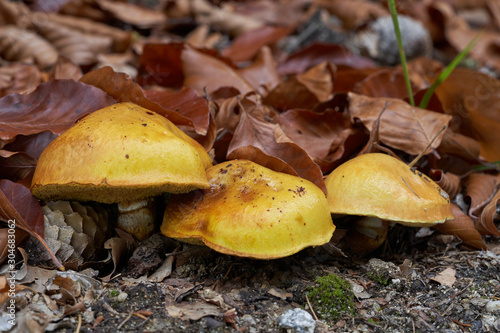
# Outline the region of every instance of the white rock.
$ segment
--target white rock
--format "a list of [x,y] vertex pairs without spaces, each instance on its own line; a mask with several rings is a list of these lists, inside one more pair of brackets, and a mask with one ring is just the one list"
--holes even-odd
[[294,308],[296,309],[288,310],[278,318],[278,324],[280,328],[285,329],[292,329],[298,333],[313,333],[316,325],[316,323],[312,316],[307,312],[299,308]]
[[489,301],[486,305],[486,311],[490,313],[500,313],[500,301]]

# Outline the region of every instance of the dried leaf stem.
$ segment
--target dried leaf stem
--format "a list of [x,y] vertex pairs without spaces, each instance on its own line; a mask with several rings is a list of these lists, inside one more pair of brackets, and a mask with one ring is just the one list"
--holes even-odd
[[418,162],[418,161],[426,152],[431,146],[437,138],[447,127],[445,124],[434,137],[423,151],[408,165],[410,169],[411,168]]

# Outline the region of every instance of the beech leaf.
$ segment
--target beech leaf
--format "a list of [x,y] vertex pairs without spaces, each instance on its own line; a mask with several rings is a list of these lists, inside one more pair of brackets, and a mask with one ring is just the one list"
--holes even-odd
[[497,208],[500,201],[500,190],[495,195],[485,207],[481,213],[480,218],[476,220],[475,224],[476,228],[481,234],[485,235],[489,235],[500,236],[500,231],[498,227],[494,222],[495,217],[497,212]]
[[[157,103],[152,101],[147,98],[143,89],[138,84],[134,82],[130,76],[124,73],[116,73],[111,67],[108,66],[92,71],[84,75],[80,80],[85,83],[99,88],[115,98],[117,102],[131,102],[158,113],[164,116],[177,125],[193,127],[193,121],[172,110],[167,110]],[[203,129],[200,130],[203,134]]]
[[452,173],[448,172],[443,172],[442,170],[430,169],[429,175],[439,187],[443,189],[453,200],[459,192],[460,194],[461,188],[461,182],[460,178],[456,175]]
[[[275,119],[288,137],[299,146],[306,151],[311,158],[319,165],[324,173],[328,173],[344,159],[353,152],[354,148],[358,148],[364,143],[360,140],[355,139],[361,133],[354,128],[346,114],[340,113],[331,109],[322,113],[317,113],[307,110],[302,110],[294,109],[278,114]],[[351,145],[346,148],[345,144],[348,139],[358,142]]]
[[454,220],[448,220],[441,224],[436,224],[433,228],[441,232],[446,234],[455,235],[462,240],[463,243],[474,248],[479,249],[486,250],[486,245],[483,240],[480,234],[474,226],[474,223],[471,218],[462,212],[459,207],[454,204],[451,204],[451,209],[454,216]]
[[495,193],[500,183],[498,177],[493,175],[477,173],[473,173],[467,177],[464,183],[465,189],[464,197],[470,201],[470,206],[468,214],[472,218],[477,218],[476,213],[486,205],[491,199]]
[[[443,127],[448,125],[451,119],[451,116],[430,111],[411,106],[402,100],[387,98],[375,98],[349,93],[349,111],[352,118],[358,118],[368,130],[372,131],[372,124],[375,122],[387,103],[387,107],[381,118],[379,132],[380,141],[393,148],[401,150],[413,155],[417,155],[424,150]],[[443,133],[432,144],[433,149],[439,146]]]
[[[326,188],[324,184],[322,173],[320,168],[305,151],[286,137],[278,125],[263,121],[243,112],[239,123],[229,147],[227,154],[227,159],[251,159],[251,156],[247,156],[248,150],[237,150],[249,146],[257,148],[269,157],[276,158],[287,164],[295,171],[297,175],[314,183],[326,193]],[[253,154],[255,151],[250,150]]]
[[0,139],[6,140],[11,139],[18,135],[29,135],[47,131],[57,134],[66,130],[70,127],[80,118],[92,112],[115,103],[114,99],[98,88],[73,80],[53,80],[48,82],[40,84],[37,89],[27,95],[11,94],[0,99]]
[[500,106],[500,81],[486,74],[471,69],[456,68],[449,76],[436,90],[435,93],[442,105],[446,113],[453,115],[453,122],[459,127],[456,131],[478,141],[480,146],[481,156],[490,162],[495,161],[500,159],[500,126],[500,114],[498,110]]
[[36,198],[32,196],[30,190],[21,184],[14,183],[8,180],[2,179],[0,182],[0,220],[6,221],[15,221],[16,227],[20,228],[39,240],[48,251],[53,261],[59,269],[64,270],[64,268],[45,242],[43,238],[44,224],[43,214],[40,206]]

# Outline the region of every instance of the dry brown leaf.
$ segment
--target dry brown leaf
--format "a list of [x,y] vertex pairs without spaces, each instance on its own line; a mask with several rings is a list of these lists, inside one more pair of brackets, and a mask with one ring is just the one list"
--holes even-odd
[[296,77],[297,81],[305,86],[308,90],[314,94],[320,103],[328,100],[332,97],[333,91],[333,82],[335,79],[335,75],[336,69],[335,65],[330,64],[326,62],[323,62],[311,68],[306,72],[302,74],[298,74]]
[[[176,125],[189,126],[194,126],[191,120],[174,111],[165,109],[158,104],[148,99],[145,95],[144,90],[127,75],[123,73],[117,73],[110,67],[104,67],[90,72],[89,72],[82,77],[80,81],[93,86],[97,87],[116,99],[117,102],[131,102],[158,113],[166,117]],[[203,132],[203,129],[199,129]]]
[[236,38],[230,46],[222,51],[222,55],[236,62],[248,61],[252,59],[255,55],[259,53],[262,47],[273,44],[290,33],[292,28],[280,26],[276,27],[272,26],[264,26],[264,27],[248,32]]
[[[8,250],[10,249],[9,242],[9,235],[11,233],[9,228],[2,228],[0,231],[0,264],[2,264],[7,258],[9,254]],[[15,245],[14,249],[29,235],[27,232],[18,228],[14,228],[15,236]],[[0,305],[2,303],[0,299]]]
[[[404,75],[401,71],[390,69],[382,69],[369,75],[364,79],[356,84],[353,89],[354,93],[360,94],[372,97],[384,97],[404,99],[408,96]],[[413,92],[417,88],[412,84]]]
[[430,169],[429,175],[434,181],[438,185],[449,195],[451,199],[454,199],[459,192],[460,194],[461,188],[461,182],[460,178],[456,175],[452,173],[448,172],[443,172],[442,170]]
[[353,148],[357,149],[363,143],[360,139],[358,144],[345,145],[347,140],[353,141],[360,132],[353,127],[347,114],[331,110],[321,113],[317,113],[307,110],[302,110],[294,109],[278,114],[275,119],[288,137],[294,142],[308,153],[316,163],[320,166],[323,173],[328,173],[336,166],[340,164],[346,157],[353,153]]
[[435,94],[439,99],[446,113],[451,114],[453,117],[450,127],[455,131],[467,136],[471,137],[479,142],[481,155],[483,157],[490,162],[500,160],[500,121],[500,114],[498,110],[500,107],[500,81],[486,74],[473,70],[461,68],[456,68],[449,76],[436,90]]
[[363,0],[353,0],[349,1],[339,0],[314,0],[315,3],[325,8],[333,14],[340,18],[342,21],[346,30],[350,30],[381,16],[386,16],[390,14],[388,12],[380,3]]
[[327,62],[322,62],[304,73],[289,77],[286,81],[282,82],[263,99],[264,103],[283,111],[291,109],[312,109],[320,103],[326,101],[332,97],[333,91],[333,84],[335,73],[335,67]]
[[[412,60],[408,62],[408,69],[410,80],[415,86],[415,88],[420,90],[428,88],[437,77],[444,68],[444,65],[440,62],[436,60],[430,58],[424,57],[420,57]],[[402,66],[398,66],[398,70],[402,70]]]
[[271,112],[268,107],[264,105],[260,102],[260,98],[257,94],[252,92],[246,95],[238,95],[234,97],[222,99],[217,101],[219,106],[215,117],[215,121],[218,129],[223,129],[228,131],[233,134],[239,123],[243,110],[254,117],[264,121],[266,116],[268,116]]
[[150,28],[161,25],[166,21],[166,17],[163,12],[146,8],[130,3],[117,1],[97,0],[96,2],[98,6],[106,12],[111,14],[115,18],[121,21],[138,27],[144,29]]
[[40,71],[37,66],[18,63],[13,63],[11,64],[0,67],[0,97],[13,93],[29,92],[35,89],[42,81],[42,76]]
[[472,40],[480,33],[477,43],[469,52],[469,56],[484,65],[500,70],[500,54],[499,49],[500,41],[500,37],[497,31],[490,29],[481,32],[481,30],[471,29],[465,19],[456,15],[448,18],[445,31],[448,42],[459,52],[466,48],[467,44]]
[[210,93],[222,87],[235,87],[241,94],[245,94],[253,90],[252,86],[237,73],[237,71],[221,60],[193,48],[185,44],[181,56],[182,68],[184,75],[184,86],[195,89],[202,96],[205,92]]
[[10,61],[32,60],[42,68],[46,68],[51,66],[57,61],[58,53],[56,49],[48,42],[36,34],[28,30],[19,28],[11,25],[0,27],[0,57]]
[[[372,131],[372,126],[387,102],[387,108],[381,118],[379,132],[380,141],[393,148],[405,151],[409,154],[417,155],[424,150],[443,127],[448,125],[451,116],[430,111],[411,106],[403,101],[398,99],[382,98],[375,98],[349,93],[349,112],[352,118],[358,118],[368,130]],[[432,143],[432,148],[436,148],[440,145],[442,134]]]
[[197,28],[187,35],[184,42],[189,44],[196,48],[205,48],[210,49],[214,48],[216,43],[220,41],[221,37],[222,37],[220,33],[210,33],[210,27],[205,24],[201,24]]
[[260,95],[265,96],[281,82],[280,77],[276,67],[276,65],[269,47],[262,47],[254,62],[247,67],[237,70],[237,73],[251,85],[254,91],[258,92]]
[[446,269],[442,271],[434,277],[430,278],[430,280],[436,281],[442,285],[449,286],[447,287],[452,287],[456,280],[455,276],[456,272],[454,269],[450,268],[446,268]]
[[336,73],[336,79],[334,83],[334,92],[339,93],[343,93],[352,92],[357,84],[373,73],[379,72],[379,69],[374,67],[374,68],[361,69],[345,68],[339,68]]
[[[371,59],[354,55],[354,54],[345,47],[337,44],[314,43],[293,53],[284,60],[279,66],[279,72],[282,74],[293,74],[302,73],[307,69],[326,61],[337,66],[346,66],[350,68],[363,69],[374,67],[374,63]],[[378,70],[378,67],[372,70]]]
[[222,308],[219,306],[205,302],[201,298],[197,298],[193,301],[189,302],[178,302],[168,297],[165,300],[165,304],[166,310],[169,316],[175,318],[180,318],[183,320],[193,320],[197,321],[206,316],[220,316],[222,313]]
[[190,0],[191,10],[194,15],[196,20],[198,23],[207,24],[215,28],[226,32],[233,36],[238,36],[242,34],[262,27],[264,23],[256,18],[240,14],[231,10],[228,6],[218,7],[205,0]]
[[486,0],[486,2],[487,6],[491,13],[494,19],[497,29],[500,28],[500,2],[499,2],[495,0]]
[[[69,128],[79,119],[89,113],[115,103],[114,99],[101,90],[81,82],[70,80],[53,80],[41,84],[32,92],[26,95],[12,94],[0,99],[0,139],[12,139],[18,135],[29,135],[49,131],[56,133],[61,133]],[[71,98],[61,98],[61,96],[71,96]]]
[[20,2],[15,2],[3,0],[0,3],[0,26],[9,25],[17,25],[22,28],[25,28],[25,21],[20,19],[29,16],[30,10],[24,3]]
[[480,217],[476,220],[475,225],[477,230],[483,235],[489,235],[500,236],[500,231],[499,227],[495,223],[495,217],[497,213],[497,208],[499,204],[500,200],[500,190],[495,195],[485,207],[481,213]]
[[452,130],[453,129],[448,128],[445,132],[438,150],[442,154],[450,154],[458,156],[467,160],[475,162],[476,164],[479,163],[480,151],[480,145],[478,141],[468,136],[463,135]]
[[[288,169],[286,165],[292,168],[297,175],[314,183],[326,193],[326,189],[320,168],[303,149],[289,140],[277,124],[273,124],[258,119],[248,114],[243,109],[239,123],[227,152],[227,159],[249,159],[257,163],[277,171],[282,171]],[[272,166],[276,164],[277,160],[282,161],[283,165],[276,169]],[[263,162],[262,156],[259,151],[263,153],[267,156],[271,163],[267,161]],[[258,157],[260,160],[253,160],[252,157]]]
[[60,56],[55,64],[52,69],[51,74],[51,79],[68,79],[79,80],[83,75],[80,67],[72,61],[64,56]]
[[465,191],[464,196],[466,198],[470,201],[470,205],[468,213],[470,217],[474,219],[478,217],[477,213],[491,200],[497,189],[500,183],[500,179],[496,176],[485,174],[477,173],[473,173],[467,177],[467,178],[464,182]]
[[463,243],[476,249],[480,249],[485,250],[486,246],[480,234],[474,226],[474,223],[471,218],[462,212],[459,207],[454,204],[451,204],[451,209],[454,216],[454,220],[448,220],[441,224],[436,224],[433,228],[441,232],[446,234],[455,235],[461,239]]
[[[109,26],[109,25],[97,22],[97,21],[79,17],[81,15],[68,16],[64,15],[40,13],[40,14],[45,15],[46,19],[40,21],[43,22],[46,20],[59,26],[64,27],[81,32],[84,36],[100,36],[109,37],[113,40],[112,47],[113,51],[118,53],[126,51],[130,46],[132,38],[132,33],[124,30]],[[35,12],[35,19],[37,14]]]
[[96,61],[96,57],[98,53],[109,53],[112,48],[112,39],[109,37],[99,35],[91,36],[84,35],[77,30],[60,25],[54,22],[45,21],[40,23],[34,20],[33,25],[37,32],[50,42],[58,50],[59,54],[64,56],[77,64],[82,65],[90,64]]

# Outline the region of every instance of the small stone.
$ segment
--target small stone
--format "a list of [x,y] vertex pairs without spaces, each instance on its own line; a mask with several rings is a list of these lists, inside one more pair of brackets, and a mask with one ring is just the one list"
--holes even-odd
[[292,329],[298,333],[313,333],[316,325],[316,322],[310,314],[304,310],[297,308],[287,311],[278,318],[278,324],[280,328],[285,329]]
[[249,327],[257,325],[257,323],[255,319],[250,315],[248,314],[246,314],[241,317],[241,323],[246,326],[250,326]]
[[128,294],[124,292],[120,292],[118,296],[117,294],[116,300],[119,302],[123,302],[128,298]]
[[490,313],[500,313],[500,301],[489,301],[486,305],[486,311]]

